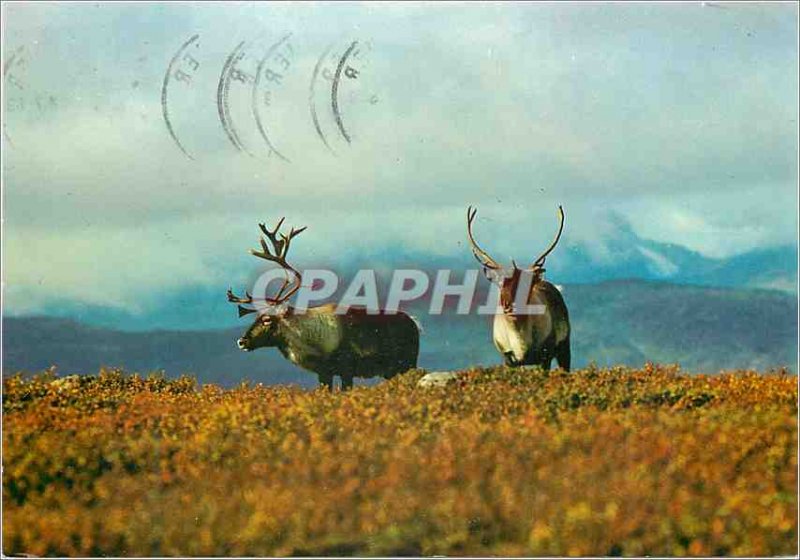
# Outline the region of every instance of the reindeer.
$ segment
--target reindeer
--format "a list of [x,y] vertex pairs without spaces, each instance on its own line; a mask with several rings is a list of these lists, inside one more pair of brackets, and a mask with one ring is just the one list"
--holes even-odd
[[318,375],[319,382],[332,390],[334,375],[340,375],[342,390],[351,389],[354,377],[363,378],[381,376],[387,379],[416,367],[419,348],[419,332],[416,322],[404,312],[388,313],[381,311],[370,314],[366,308],[353,306],[338,314],[336,304],[327,304],[300,310],[286,303],[301,287],[302,275],[286,261],[291,241],[307,228],[292,229],[288,235],[279,232],[285,218],[281,218],[276,227],[270,231],[263,223],[258,226],[267,239],[260,237],[261,251],[251,250],[252,255],[280,265],[286,273],[286,278],[275,296],[257,300],[247,291],[244,298],[235,296],[230,288],[227,293],[227,300],[238,305],[239,318],[253,313],[257,314],[255,321],[237,342],[239,348],[247,352],[263,347],[275,347],[291,362]]
[[[471,228],[478,210],[470,206],[467,211],[467,231],[473,254],[481,265],[488,279],[498,284],[500,293],[500,307],[494,317],[493,330],[493,342],[503,357],[505,364],[510,366],[529,365],[538,365],[546,370],[550,369],[551,360],[555,357],[560,367],[569,371],[571,358],[570,347],[570,326],[567,308],[560,291],[552,284],[544,280],[545,260],[558,243],[564,227],[564,210],[559,206],[560,225],[554,241],[527,269],[522,271],[512,259],[512,270],[506,270],[477,245]],[[543,306],[543,313],[517,312],[517,305],[521,302],[530,306]],[[521,289],[528,289],[527,296],[517,293]]]

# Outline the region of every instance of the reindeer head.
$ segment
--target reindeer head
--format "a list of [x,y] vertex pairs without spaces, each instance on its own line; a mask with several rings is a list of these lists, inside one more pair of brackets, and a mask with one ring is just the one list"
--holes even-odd
[[258,348],[275,346],[277,343],[277,336],[281,317],[274,315],[260,314],[243,335],[237,341],[237,345],[241,350],[249,352]]
[[[244,298],[235,296],[230,288],[227,293],[228,301],[237,304],[239,318],[253,313],[257,315],[254,322],[237,343],[240,349],[249,351],[262,347],[275,345],[277,332],[282,319],[293,311],[286,303],[301,286],[301,274],[286,261],[291,240],[307,228],[292,229],[288,235],[278,232],[285,218],[281,218],[273,230],[268,230],[262,222],[258,226],[266,238],[260,237],[261,251],[255,250],[249,251],[255,256],[280,265],[286,273],[286,278],[275,296],[256,299],[246,290]],[[266,241],[268,240],[272,246],[271,251]],[[254,307],[244,307],[249,304]]]
[[559,204],[559,211],[560,223],[557,235],[549,247],[526,269],[520,269],[512,258],[512,269],[504,268],[477,244],[472,231],[472,225],[477,213],[477,209],[470,206],[467,211],[467,231],[473,254],[482,266],[485,276],[491,281],[497,284],[500,290],[500,305],[506,314],[512,314],[520,285],[533,287],[543,280],[545,270],[544,266],[546,258],[557,245],[564,227],[564,213],[562,208]]

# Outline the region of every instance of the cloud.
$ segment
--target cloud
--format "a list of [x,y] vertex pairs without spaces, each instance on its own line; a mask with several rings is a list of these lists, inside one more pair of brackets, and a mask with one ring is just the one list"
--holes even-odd
[[[25,103],[6,114],[13,145],[4,150],[5,275],[13,302],[43,298],[55,287],[74,298],[133,299],[194,277],[213,278],[220,266],[255,240],[255,223],[285,215],[293,222],[312,225],[302,245],[306,254],[351,257],[391,244],[436,254],[454,254],[463,242],[465,206],[480,205],[480,229],[497,252],[522,259],[551,240],[557,203],[567,208],[567,240],[589,246],[596,259],[613,259],[604,246],[610,211],[623,215],[641,237],[678,243],[710,256],[724,256],[763,246],[793,243],[797,233],[797,47],[796,5],[777,5],[705,11],[696,6],[597,5],[559,7],[541,4],[462,7],[419,5],[243,5],[235,6],[68,4],[6,6],[6,48],[25,47],[25,63],[14,68],[25,91],[7,88],[8,99]],[[216,99],[218,76],[227,56],[241,39],[250,41],[252,55],[240,63],[245,70],[278,38],[291,31],[292,64],[263,111],[271,139],[292,161],[269,157],[252,117],[251,89],[233,85],[229,93],[232,119],[252,157],[231,147],[219,121]],[[316,100],[324,129],[337,155],[330,154],[315,132],[309,109],[309,79],[323,50],[333,43],[334,61],[353,38],[372,49],[363,60],[359,78],[343,86],[341,111],[354,141],[349,146],[339,133],[326,96]],[[171,115],[178,134],[196,160],[185,159],[170,138],[162,121],[161,88],[165,67],[182,42],[199,32],[198,69],[191,88],[170,90]],[[53,268],[50,244],[68,248]]]
[[7,307],[18,313],[31,311],[46,312],[51,305],[59,305],[66,301],[137,311],[161,293],[193,284],[205,285],[219,279],[219,270],[213,269],[196,247],[192,237],[185,235],[185,228],[151,228],[146,229],[136,228],[100,231],[88,228],[84,231],[72,229],[60,234],[33,230],[7,230],[4,259],[14,265],[4,268],[4,295]]
[[798,206],[797,191],[782,184],[765,184],[749,188],[719,192],[700,190],[677,197],[667,198],[647,196],[619,202],[618,211],[627,218],[638,235],[650,239],[682,245],[709,257],[723,258],[760,248],[794,244],[797,237],[797,221],[793,210]]

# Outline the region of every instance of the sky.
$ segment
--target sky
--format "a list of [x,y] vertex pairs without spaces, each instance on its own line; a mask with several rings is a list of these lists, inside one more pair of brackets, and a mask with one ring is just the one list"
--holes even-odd
[[[640,237],[682,245],[709,257],[722,258],[761,248],[797,244],[798,64],[797,3],[533,4],[119,3],[3,3],[4,116],[3,157],[3,257],[4,311],[31,314],[66,301],[135,310],[138,301],[187,286],[237,285],[257,266],[246,250],[257,245],[257,223],[287,216],[287,224],[310,226],[294,247],[300,265],[368,255],[389,246],[436,256],[463,254],[465,206],[479,206],[479,226],[492,250],[525,263],[553,237],[558,203],[567,210],[567,239],[599,250],[621,216]],[[218,83],[229,58],[227,87]],[[181,150],[165,125],[164,106],[168,117]]]

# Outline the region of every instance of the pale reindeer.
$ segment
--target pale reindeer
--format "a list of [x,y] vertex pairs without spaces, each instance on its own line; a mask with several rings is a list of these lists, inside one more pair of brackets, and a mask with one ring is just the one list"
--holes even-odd
[[[503,357],[505,364],[510,366],[537,365],[549,371],[552,358],[556,359],[560,367],[569,372],[571,359],[570,344],[570,324],[567,308],[559,289],[543,279],[545,260],[558,243],[564,226],[564,210],[559,206],[560,223],[557,235],[547,250],[538,257],[529,268],[523,270],[512,260],[512,270],[506,270],[477,245],[471,228],[478,210],[469,207],[467,211],[467,231],[473,254],[484,269],[485,276],[499,285],[500,311],[494,316],[493,331],[493,342]],[[531,307],[520,313],[517,308],[520,303]],[[527,294],[518,294],[519,289],[530,285]],[[532,313],[531,308],[542,312]]]
[[[263,236],[260,240],[262,251],[250,250],[253,255],[280,265],[287,272],[287,277],[275,296],[256,301],[247,291],[244,298],[236,297],[229,288],[227,295],[229,301],[238,304],[239,317],[257,313],[255,321],[237,342],[239,348],[247,352],[264,347],[276,347],[291,362],[318,375],[319,382],[332,390],[334,375],[341,377],[343,391],[352,387],[354,377],[364,378],[381,376],[387,379],[416,367],[419,349],[419,332],[416,322],[404,312],[387,313],[382,311],[372,314],[368,313],[366,308],[353,306],[338,314],[336,304],[327,304],[300,310],[286,303],[301,287],[302,275],[286,261],[291,240],[307,228],[292,229],[288,235],[278,232],[285,218],[281,218],[274,230],[269,231],[263,223],[258,225],[272,246],[271,250]],[[241,304],[257,307],[248,309]]]

